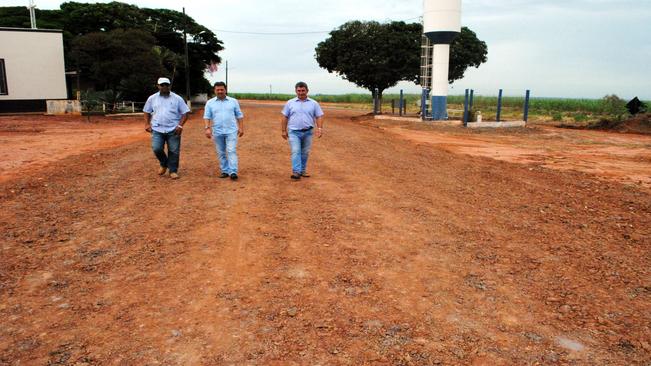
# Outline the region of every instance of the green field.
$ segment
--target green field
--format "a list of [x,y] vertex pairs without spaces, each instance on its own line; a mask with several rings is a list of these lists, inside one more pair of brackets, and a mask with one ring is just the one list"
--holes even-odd
[[[627,101],[610,96],[600,99],[541,98],[530,97],[529,112],[530,118],[563,122],[581,122],[597,120],[603,118],[615,118],[627,114],[624,106]],[[345,94],[337,95],[315,94],[311,98],[323,103],[341,103],[346,107],[372,110],[372,96],[368,94]],[[497,107],[497,96],[475,96],[473,102],[473,111],[481,111],[484,120],[490,120],[495,118]],[[524,102],[524,97],[509,97],[502,97],[502,119],[513,119],[522,118]],[[283,101],[295,97],[291,94],[245,93],[234,93],[229,95],[239,99],[270,100]],[[447,98],[451,117],[459,116],[463,109],[464,95],[452,95]],[[415,114],[419,112],[420,94],[405,94],[408,114]],[[383,94],[383,113],[391,113],[391,101],[393,100],[397,109],[399,94]],[[643,101],[647,106],[651,107],[651,101]]]

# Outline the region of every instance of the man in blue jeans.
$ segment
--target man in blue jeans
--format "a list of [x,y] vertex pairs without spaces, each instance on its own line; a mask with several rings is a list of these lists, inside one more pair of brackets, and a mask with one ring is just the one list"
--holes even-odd
[[[150,96],[147,100],[143,109],[145,121],[145,131],[152,133],[152,149],[160,164],[158,174],[162,176],[169,169],[171,179],[179,179],[178,170],[180,155],[180,151],[181,135],[183,130],[183,126],[187,120],[189,109],[185,101],[180,96],[170,91],[170,80],[164,77],[160,77],[157,82],[159,92]],[[168,154],[166,155],[164,148],[167,143]]]
[[237,100],[226,95],[227,91],[227,85],[223,82],[215,82],[214,87],[215,97],[211,99],[206,103],[204,112],[205,134],[207,138],[212,138],[215,144],[217,153],[220,163],[221,175],[218,177],[223,178],[230,177],[231,180],[238,180],[238,159],[236,150],[237,146],[238,137],[242,137],[244,132],[243,125],[243,115]]
[[317,102],[308,97],[308,85],[304,82],[298,82],[295,86],[295,90],[297,97],[287,101],[281,113],[283,117],[281,121],[282,137],[289,141],[291,152],[292,172],[291,179],[298,180],[302,177],[307,177],[311,176],[307,172],[307,163],[312,143],[312,138],[315,133],[319,139],[323,133],[323,111]]

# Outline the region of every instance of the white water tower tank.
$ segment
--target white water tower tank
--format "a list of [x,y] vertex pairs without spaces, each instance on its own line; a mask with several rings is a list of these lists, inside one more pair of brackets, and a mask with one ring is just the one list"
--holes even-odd
[[424,33],[430,40],[433,46],[432,72],[431,107],[433,120],[444,120],[448,119],[447,110],[448,80],[449,66],[450,43],[461,32],[461,0],[424,0],[423,5],[423,29]]

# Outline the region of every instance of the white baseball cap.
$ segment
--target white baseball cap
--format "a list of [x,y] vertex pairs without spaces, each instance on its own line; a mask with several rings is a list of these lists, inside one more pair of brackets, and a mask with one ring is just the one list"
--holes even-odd
[[171,84],[170,80],[168,78],[164,77],[160,77],[157,82],[158,85],[166,83],[169,84]]

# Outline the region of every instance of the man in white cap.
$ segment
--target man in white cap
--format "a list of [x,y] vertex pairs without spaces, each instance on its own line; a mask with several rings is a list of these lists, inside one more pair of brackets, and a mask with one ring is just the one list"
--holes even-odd
[[[157,84],[159,91],[148,98],[143,109],[145,121],[145,131],[152,133],[152,148],[155,155],[158,159],[160,163],[158,174],[162,176],[169,170],[171,179],[179,179],[178,170],[180,154],[181,135],[190,110],[182,97],[170,91],[170,80],[164,76],[158,79]],[[164,148],[167,143],[167,155]]]

